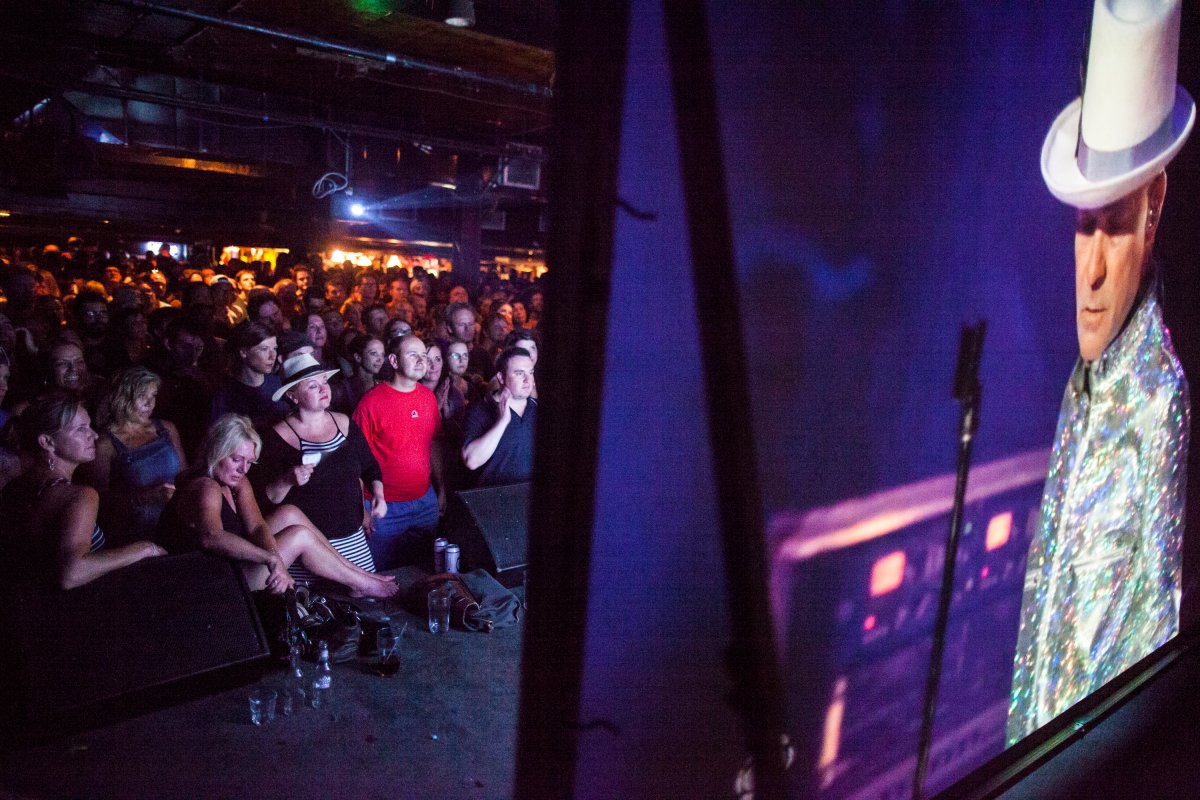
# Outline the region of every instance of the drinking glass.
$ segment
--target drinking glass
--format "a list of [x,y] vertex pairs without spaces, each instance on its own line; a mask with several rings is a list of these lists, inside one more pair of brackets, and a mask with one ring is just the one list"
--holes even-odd
[[428,625],[431,632],[435,634],[442,633],[449,629],[449,623],[451,599],[449,590],[440,586],[430,591],[428,597]]
[[274,720],[276,708],[277,692],[272,689],[256,689],[249,694],[249,705],[252,723],[258,727]]
[[391,677],[397,674],[400,666],[399,649],[401,640],[399,635],[388,626],[384,626],[378,630],[376,637],[378,654],[371,667],[374,673],[381,676]]

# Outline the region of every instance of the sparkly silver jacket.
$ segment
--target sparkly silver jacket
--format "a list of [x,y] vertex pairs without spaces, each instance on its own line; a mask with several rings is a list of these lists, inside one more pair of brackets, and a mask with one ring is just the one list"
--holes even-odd
[[1124,329],[1096,362],[1078,361],[1064,394],[1039,519],[1028,555],[1007,730],[1009,745],[1043,725],[1168,640],[1177,632],[1189,419],[1188,387],[1153,292],[1149,292]]

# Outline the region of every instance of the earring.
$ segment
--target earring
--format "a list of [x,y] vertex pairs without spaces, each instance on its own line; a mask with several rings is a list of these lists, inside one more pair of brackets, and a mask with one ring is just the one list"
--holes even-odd
[[56,460],[53,454],[51,453],[47,455],[47,467],[49,471],[54,471],[56,468]]

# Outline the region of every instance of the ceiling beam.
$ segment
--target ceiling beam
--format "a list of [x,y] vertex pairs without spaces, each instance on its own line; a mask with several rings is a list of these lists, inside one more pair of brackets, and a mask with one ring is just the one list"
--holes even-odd
[[200,23],[278,39],[311,48],[442,76],[544,98],[553,98],[553,88],[537,83],[523,83],[493,76],[474,71],[399,55],[388,51],[365,48],[234,19],[229,17],[212,15],[141,0],[96,0],[102,3],[119,6],[143,12],[178,18]]

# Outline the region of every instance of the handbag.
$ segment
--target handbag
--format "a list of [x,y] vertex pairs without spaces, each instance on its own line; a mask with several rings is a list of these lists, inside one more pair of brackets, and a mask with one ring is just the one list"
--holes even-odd
[[287,610],[291,620],[289,624],[290,636],[298,639],[305,659],[316,662],[321,641],[328,643],[331,663],[343,663],[354,659],[358,656],[362,635],[362,626],[357,612],[352,605],[333,600],[312,592],[302,585],[287,591]]
[[427,612],[427,595],[435,588],[444,587],[449,591],[451,599],[450,621],[452,626],[469,631],[490,632],[497,628],[514,624],[519,620],[521,605],[517,597],[497,581],[486,570],[477,569],[465,574],[444,572],[424,577],[413,584],[408,596],[410,609],[415,613],[423,615]]

